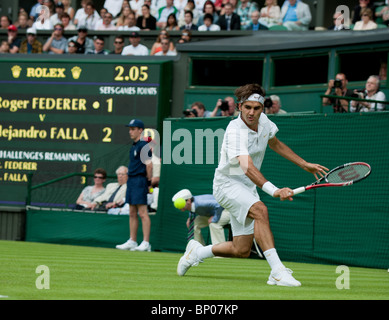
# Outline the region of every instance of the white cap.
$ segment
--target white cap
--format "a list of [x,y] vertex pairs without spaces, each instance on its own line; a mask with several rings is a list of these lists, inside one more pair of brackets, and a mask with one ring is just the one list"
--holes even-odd
[[192,198],[192,196],[191,192],[187,189],[184,189],[180,191],[175,194],[172,199],[173,202],[179,198],[184,198],[182,199],[187,200],[191,198]]
[[36,34],[36,29],[31,27],[27,29],[26,33],[29,34]]

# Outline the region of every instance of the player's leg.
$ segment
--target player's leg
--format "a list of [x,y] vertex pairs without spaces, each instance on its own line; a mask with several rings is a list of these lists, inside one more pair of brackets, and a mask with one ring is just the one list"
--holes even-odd
[[[212,252],[215,256],[228,257],[247,258],[250,254],[251,249],[253,241],[253,234],[249,235],[234,236],[232,241],[224,242],[217,244],[212,246]],[[201,255],[202,248],[197,250],[199,255]]]
[[254,233],[255,239],[260,246],[263,251],[265,251],[269,249],[274,248],[274,240],[272,232],[270,227],[268,211],[266,206],[263,202],[259,201],[254,203],[250,209],[248,213],[248,217],[254,220]]
[[301,286],[301,283],[292,276],[292,271],[284,266],[279,257],[274,245],[274,240],[270,225],[267,207],[261,202],[256,202],[250,209],[248,215],[249,218],[254,219],[254,235],[255,239],[262,249],[265,257],[271,268],[271,273],[267,282],[269,285],[292,286]]

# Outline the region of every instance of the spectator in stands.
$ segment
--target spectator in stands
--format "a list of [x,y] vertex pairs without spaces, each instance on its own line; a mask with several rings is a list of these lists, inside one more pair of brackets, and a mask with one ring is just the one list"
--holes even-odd
[[64,6],[64,13],[67,13],[69,16],[71,21],[72,21],[75,15],[75,11],[73,7],[72,6],[72,0],[62,0],[62,2]]
[[204,24],[204,16],[206,13],[214,15],[213,16],[213,23],[216,24],[218,23],[219,15],[217,14],[215,6],[213,2],[209,0],[204,3],[203,11],[200,17],[199,17],[197,25],[199,26]]
[[166,25],[165,30],[170,31],[176,31],[180,30],[180,29],[177,22],[176,14],[172,13],[173,14],[169,14]]
[[9,45],[7,41],[6,40],[2,40],[0,44],[0,53],[9,53]]
[[18,30],[15,25],[11,25],[7,27],[8,31],[8,41],[10,53],[14,54],[19,52],[19,49],[21,44],[21,40],[18,36]]
[[17,30],[28,30],[26,29],[33,25],[32,24],[30,20],[29,22],[28,14],[24,12],[20,12],[18,16],[18,20],[16,21],[14,25],[19,29]]
[[103,184],[106,180],[107,175],[105,170],[101,168],[97,168],[94,172],[94,185],[88,186],[83,189],[76,202],[76,210],[90,210],[92,206],[95,199],[104,193],[105,189]]
[[370,30],[377,29],[377,25],[373,20],[373,11],[369,8],[363,8],[361,11],[361,16],[362,20],[361,21],[357,21],[355,25],[353,30],[355,31]]
[[[103,18],[105,14],[108,13],[108,10],[104,7],[100,9],[99,14],[99,15],[102,20],[102,16]],[[100,21],[99,19],[99,24],[100,22],[102,23],[101,19]]]
[[340,31],[345,30],[349,30],[349,27],[345,25],[345,20],[342,13],[340,12],[335,12],[333,16],[333,25],[328,28],[328,30]]
[[277,25],[280,19],[281,14],[281,10],[279,6],[278,5],[277,0],[266,0],[265,3],[265,7],[262,8],[260,12],[260,17],[259,22],[263,25],[267,26],[268,28],[274,25]]
[[190,211],[189,217],[186,222],[186,225],[189,231],[188,238],[191,235],[190,228],[191,219],[194,219],[193,239],[205,245],[201,230],[202,229],[209,226],[211,237],[211,241],[213,245],[218,243],[225,242],[224,226],[230,223],[230,215],[228,211],[221,207],[212,194],[207,194],[195,196],[187,189],[183,189],[175,194],[172,198],[173,202],[179,198],[185,199],[186,203],[184,208],[179,210],[183,212]]
[[43,47],[41,42],[36,39],[36,30],[33,28],[28,28],[26,33],[27,35],[27,39],[23,40],[20,47],[19,53],[24,54],[41,54],[43,50],[42,47]]
[[222,28],[218,25],[213,23],[213,15],[206,13],[203,18],[204,24],[200,26],[199,25],[198,31],[220,31],[221,29]]
[[120,35],[117,35],[114,40],[114,51],[111,52],[111,54],[117,54],[121,55],[123,50],[125,41],[124,42],[124,37]]
[[131,45],[124,47],[123,52],[122,50],[122,55],[128,55],[145,56],[149,55],[149,52],[147,47],[141,44],[140,43],[141,39],[139,33],[134,31],[130,33],[129,38]]
[[150,12],[154,17],[158,18],[158,14],[160,9],[166,5],[166,0],[152,0],[151,3],[150,5],[149,3],[150,8]]
[[48,7],[49,11],[49,17],[51,17],[55,12],[55,4],[53,0],[43,0],[43,6],[44,6]]
[[[378,76],[373,75],[368,78],[366,83],[364,92],[359,92],[359,97],[368,100],[386,101],[386,97],[384,93],[380,90],[379,85],[380,87],[380,81]],[[385,104],[379,103],[359,101],[351,101],[350,106],[350,112],[364,112],[381,111],[385,111]],[[358,91],[353,91],[358,94]]]
[[48,7],[44,5],[37,7],[37,9],[39,13],[39,15],[32,26],[34,28],[37,30],[51,30],[53,29],[53,25],[50,20],[50,12]]
[[[346,75],[343,73],[338,73],[334,79],[329,80],[327,91],[326,89],[325,95],[333,95],[341,97],[350,97],[353,95],[353,91],[347,88],[348,82]],[[349,104],[349,100],[329,98],[323,97],[322,102],[323,106],[327,106],[332,104],[334,113],[344,113],[350,111],[348,110]]]
[[75,41],[79,44],[78,48],[77,53],[82,54],[83,54],[88,50],[92,50],[94,49],[94,45],[93,40],[87,37],[88,33],[88,29],[84,26],[79,26],[78,29],[78,35],[72,37],[67,41]]
[[181,37],[178,41],[178,43],[183,43],[190,42],[192,37],[191,31],[189,30],[182,30]]
[[256,10],[251,13],[251,18],[250,22],[245,28],[245,30],[251,30],[255,31],[262,30],[268,30],[268,27],[264,25],[259,22],[260,14],[261,13],[257,10]]
[[85,51],[85,54],[91,54],[104,55],[108,55],[109,53],[109,51],[105,49],[104,50],[105,40],[102,36],[96,36],[94,40],[94,48],[93,50],[89,50],[91,49]]
[[7,28],[11,25],[11,21],[8,16],[4,15],[2,17],[1,15],[0,22],[0,29],[9,29]]
[[124,204],[123,198],[124,199],[126,195],[128,175],[128,168],[125,166],[120,166],[116,171],[117,178],[117,182],[109,183],[106,187],[104,193],[94,199],[91,206],[91,210],[106,211],[112,208],[122,207]]
[[174,0],[173,4],[177,9],[180,12],[184,11],[188,1],[186,0]]
[[374,1],[368,0],[359,0],[359,4],[355,6],[352,15],[352,24],[356,24],[356,22],[361,20],[361,10],[365,8],[369,8],[373,10],[374,7],[373,2]]
[[[169,39],[170,37],[169,33],[165,30],[161,30],[158,36],[151,49],[150,54],[151,55],[153,55],[158,52],[162,50],[161,40],[165,38]],[[169,50],[175,50],[174,44],[171,42],[170,42],[171,44]]]
[[[138,119],[133,119],[128,123],[130,137],[133,141],[133,144],[130,150],[130,160],[128,168],[128,174],[126,198],[126,204],[129,204],[130,210],[130,215],[129,219],[130,225],[130,239],[121,245],[117,245],[116,248],[122,250],[151,251],[151,246],[149,242],[150,236],[150,230],[151,224],[147,209],[147,201],[148,187],[151,183],[152,170],[151,151],[147,152],[141,152],[143,148],[147,146],[147,142],[142,139],[144,128],[144,123]],[[141,219],[142,223],[143,239],[142,243],[138,246],[137,242],[138,214]]]
[[246,30],[247,26],[251,23],[251,15],[254,11],[258,11],[258,4],[249,0],[241,0],[238,5],[236,9],[236,12],[239,16],[241,20],[241,28],[242,30]]
[[78,54],[78,52],[77,52],[80,45],[75,41],[74,40],[70,40],[68,43],[67,52],[69,54]]
[[382,18],[383,22],[382,23],[388,26],[389,26],[389,5],[386,6],[385,6],[378,12],[376,12],[376,17],[378,17]]
[[192,102],[191,109],[198,111],[197,112],[198,117],[202,117],[206,118],[211,117],[211,112],[206,110],[204,104],[201,102],[198,101],[193,103]]
[[[288,113],[284,110],[280,108],[282,108],[282,105],[280,97],[276,95],[271,95],[270,98],[272,105],[270,109],[271,109],[269,113],[270,114],[284,114]],[[265,112],[268,113],[268,110]]]
[[132,12],[125,18],[125,25],[118,28],[118,31],[140,31],[140,29],[137,25],[136,27],[136,21],[135,14],[136,13]]
[[198,30],[198,26],[197,25],[193,23],[193,12],[189,10],[186,10],[184,14],[184,18],[185,24],[180,27],[180,30]]
[[125,21],[125,20],[132,11],[130,6],[126,6],[122,8],[122,11],[119,17],[117,18],[116,23],[116,27],[124,26],[126,24]]
[[175,14],[177,19],[178,19],[178,11],[176,7],[174,7],[173,2],[175,0],[164,0],[166,1],[166,5],[159,9],[157,19],[157,27],[164,30],[167,24],[167,20],[168,16],[172,13]]
[[63,54],[67,49],[67,41],[65,37],[63,35],[63,28],[62,24],[57,24],[54,26],[54,30],[51,36],[43,46],[43,51],[47,52],[50,54]]
[[239,113],[236,108],[236,104],[234,98],[232,97],[227,97],[223,100],[219,98],[214,109],[211,114],[211,117],[220,116],[237,116]]
[[57,2],[55,6],[55,14],[53,14],[50,18],[51,23],[54,25],[58,23],[61,23],[61,19],[62,15],[65,11],[64,10],[64,6],[62,2]]
[[87,3],[91,1],[92,0],[81,0],[81,8],[78,9],[75,14],[73,18],[73,21],[76,26],[78,26],[80,25],[80,21],[84,20],[87,15],[85,8]]
[[93,2],[87,2],[85,6],[85,11],[86,15],[83,15],[80,19],[79,17],[77,26],[84,25],[89,29],[87,30],[95,30],[97,25],[102,22],[100,16],[95,9]]
[[141,11],[142,15],[137,18],[137,21],[136,26],[145,31],[154,30],[156,30],[156,19],[150,12],[150,7],[148,4],[144,4],[141,9]]
[[64,12],[61,17],[61,22],[64,27],[64,29],[65,31],[70,30],[76,30],[76,27],[71,20],[71,19],[68,13]]
[[185,13],[186,11],[190,11],[194,14],[193,15],[192,23],[198,26],[199,26],[198,21],[199,17],[202,13],[200,14],[198,10],[195,7],[194,0],[188,0],[186,5],[184,9],[179,12],[178,21],[178,25],[181,27],[185,25]]
[[224,7],[225,11],[225,14],[224,14],[219,17],[218,24],[219,25],[221,30],[228,30],[226,31],[235,30],[240,30],[241,28],[241,21],[240,16],[233,12],[233,7],[231,3],[226,3]]
[[170,40],[168,39],[164,39],[161,41],[162,49],[162,50],[156,53],[155,56],[176,56],[177,54],[178,53],[174,50],[169,50],[170,44]]
[[301,31],[308,30],[312,17],[309,6],[301,1],[293,0],[289,0],[284,3],[281,9],[281,18],[282,22],[281,24],[285,26],[288,30],[293,31]]
[[37,9],[43,4],[43,0],[37,0],[37,3],[33,5],[30,11],[30,17],[31,21],[35,22],[38,17],[40,14],[39,10]]
[[140,16],[141,12],[141,8],[144,3],[144,1],[142,0],[133,0],[129,1],[130,6],[132,10],[135,14],[136,17]]
[[117,27],[112,23],[113,17],[111,13],[108,12],[104,14],[102,21],[102,23],[100,23],[96,26],[95,30],[100,31],[112,31],[117,30]]

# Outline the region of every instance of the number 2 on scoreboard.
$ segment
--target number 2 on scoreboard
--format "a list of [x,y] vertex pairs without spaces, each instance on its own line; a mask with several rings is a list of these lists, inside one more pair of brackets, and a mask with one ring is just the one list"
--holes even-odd
[[108,142],[108,143],[112,141],[112,139],[110,137],[112,133],[112,129],[110,127],[106,127],[102,129],[104,130],[102,131],[106,134],[105,135],[102,140],[104,142]]

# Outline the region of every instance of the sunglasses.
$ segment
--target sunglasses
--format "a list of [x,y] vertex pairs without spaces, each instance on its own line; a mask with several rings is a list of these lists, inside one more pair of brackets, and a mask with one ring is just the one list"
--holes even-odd
[[115,44],[123,44],[125,42],[121,41],[114,41]]
[[54,28],[54,30],[58,30],[62,31],[64,29],[60,28]]
[[95,179],[104,179],[104,177],[102,176],[94,176]]

